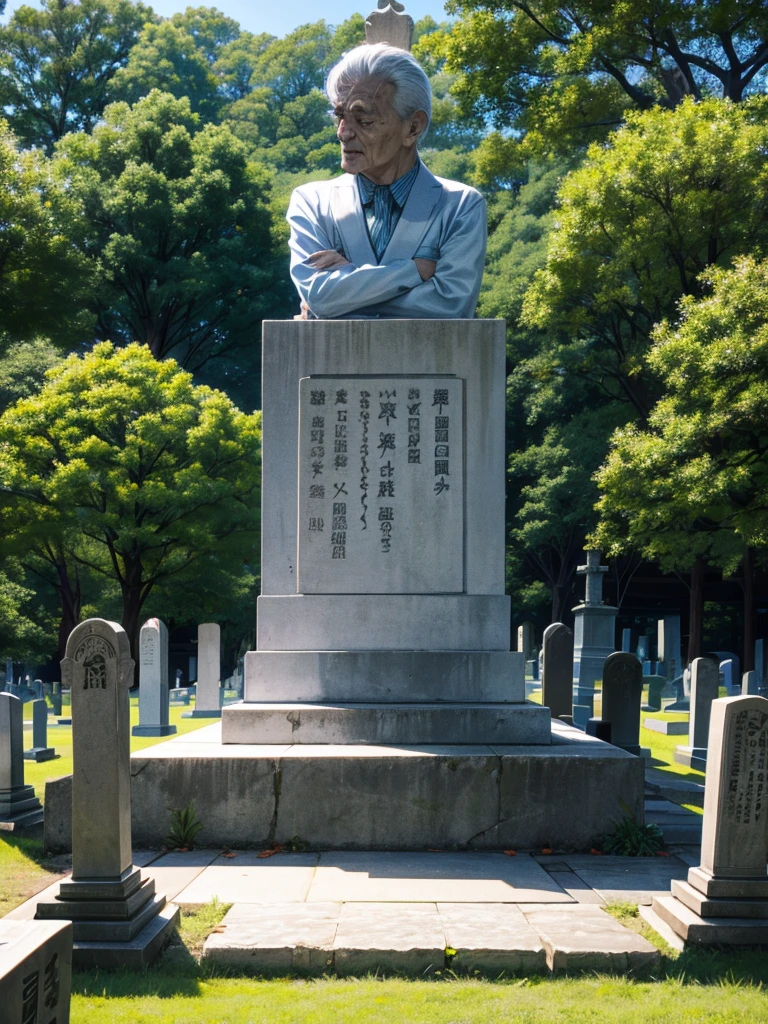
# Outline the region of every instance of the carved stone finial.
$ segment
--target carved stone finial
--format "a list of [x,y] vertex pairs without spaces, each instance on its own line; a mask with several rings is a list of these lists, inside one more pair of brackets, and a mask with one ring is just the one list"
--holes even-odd
[[396,0],[378,0],[378,9],[369,15],[365,22],[366,42],[370,44],[377,43],[386,43],[410,52],[414,26],[413,19],[405,12],[404,5]]

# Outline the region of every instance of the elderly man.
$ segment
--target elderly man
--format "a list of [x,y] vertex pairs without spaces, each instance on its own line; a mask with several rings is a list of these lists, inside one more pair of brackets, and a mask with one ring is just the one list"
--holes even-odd
[[486,238],[486,211],[483,197],[469,186],[434,177],[418,158],[417,145],[430,126],[431,91],[428,79],[411,53],[382,44],[362,45],[349,52],[331,71],[326,88],[336,116],[344,176],[331,180],[307,184],[294,190],[287,216],[291,229],[291,274],[301,300],[303,318],[473,318],[483,272]]

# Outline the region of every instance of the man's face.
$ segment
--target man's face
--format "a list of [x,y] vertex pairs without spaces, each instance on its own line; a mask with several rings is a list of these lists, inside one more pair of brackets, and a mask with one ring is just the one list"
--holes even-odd
[[361,173],[378,184],[390,184],[411,167],[415,158],[415,148],[418,137],[418,128],[414,129],[413,119],[401,120],[393,107],[394,85],[376,77],[369,77],[355,84],[347,93],[342,95],[334,111],[338,123],[337,134],[341,144],[341,166],[345,172],[353,174]]

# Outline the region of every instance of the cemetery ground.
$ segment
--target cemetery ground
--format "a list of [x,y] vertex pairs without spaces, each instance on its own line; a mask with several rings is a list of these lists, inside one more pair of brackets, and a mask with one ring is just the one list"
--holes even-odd
[[[644,923],[631,903],[615,903],[606,908],[625,925],[644,935],[660,949],[663,957],[651,976],[615,976],[590,972],[568,977],[467,975],[440,968],[422,979],[374,976],[351,978],[254,977],[199,962],[203,944],[229,908],[215,900],[206,904],[182,906],[181,931],[154,967],[139,972],[77,971],[73,974],[72,1024],[238,1024],[335,1024],[395,1021],[407,1024],[482,1024],[603,1021],[624,1022],[768,1020],[768,962],[762,949],[690,950],[678,954]],[[0,916],[44,888],[67,869],[67,858],[43,859],[41,839],[0,835]],[[45,780],[71,771],[71,727],[59,726],[50,729],[49,742],[63,756],[52,762],[25,765],[27,777],[42,798]],[[682,739],[642,729],[641,744],[652,749],[655,769],[674,779],[703,782],[702,774],[674,763],[673,750]],[[170,708],[171,721],[181,733],[207,725],[205,720],[181,719],[182,708]],[[131,737],[132,750],[163,740]],[[698,811],[696,796],[685,795],[690,808]],[[132,722],[137,716],[136,701],[132,701]]]

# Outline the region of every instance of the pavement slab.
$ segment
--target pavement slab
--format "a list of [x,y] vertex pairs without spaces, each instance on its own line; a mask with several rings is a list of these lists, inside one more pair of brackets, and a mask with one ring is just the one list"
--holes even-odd
[[174,900],[179,893],[187,888],[220,854],[220,850],[192,850],[186,853],[178,852],[166,853],[149,863],[143,869],[143,874],[155,880],[156,891],[165,895],[168,900]]
[[423,976],[444,968],[446,963],[445,949],[447,945],[442,921],[435,903],[347,903],[342,906],[334,946],[334,960],[336,972],[339,976],[361,975],[371,972],[401,973],[410,976]]
[[[221,903],[290,904],[305,901],[314,877],[317,854],[278,854],[261,860],[255,852],[241,852],[230,858],[221,855],[177,894],[176,901],[183,904],[208,902],[216,896]],[[335,902],[328,900],[319,902]]]
[[510,904],[464,903],[438,903],[437,908],[444,931],[447,947],[456,951],[450,962],[452,970],[464,972],[479,971],[485,973],[536,973],[546,971],[546,955],[542,942],[519,908]]
[[626,928],[618,921],[599,907],[582,905],[568,907],[528,906],[521,908],[527,920],[538,934],[544,946],[548,968],[555,973],[581,971],[608,971],[625,973],[649,968],[659,962],[660,955],[657,949],[645,939]]
[[307,898],[310,902],[477,903],[573,902],[573,898],[526,853],[511,857],[494,853],[393,853],[372,851],[361,853],[323,853]]
[[595,891],[604,902],[623,901],[650,905],[654,896],[669,894],[672,878],[683,879],[687,877],[688,866],[675,857],[653,857],[649,858],[635,857],[601,856],[578,854],[559,858],[590,888]]
[[204,945],[203,960],[214,965],[248,970],[260,973],[290,972],[320,974],[329,970],[333,963],[333,947],[341,908],[339,904],[302,903],[261,905],[239,903],[230,909],[214,933],[209,936]]

